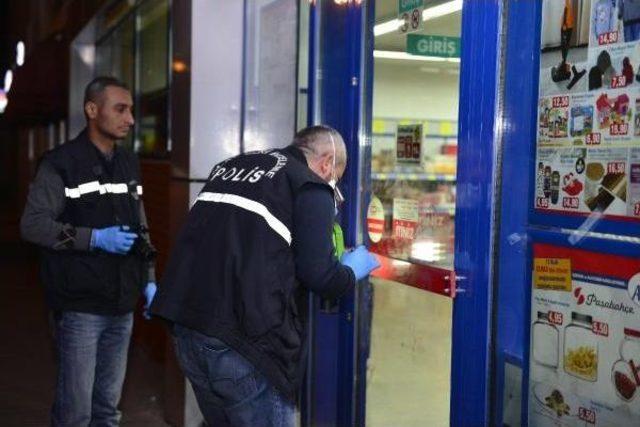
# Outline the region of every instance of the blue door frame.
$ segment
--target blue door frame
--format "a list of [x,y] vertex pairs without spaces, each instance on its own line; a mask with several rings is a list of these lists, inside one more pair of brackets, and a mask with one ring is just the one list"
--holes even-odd
[[[488,426],[491,383],[491,336],[493,289],[493,229],[497,145],[496,124],[502,9],[500,0],[466,0],[462,11],[462,52],[460,79],[458,193],[456,216],[456,239],[455,270],[462,279],[458,285],[462,292],[456,298],[453,312],[451,426]],[[330,0],[317,0],[312,6],[312,23],[310,81],[310,101],[311,121],[321,121],[337,129],[343,136],[347,145],[349,161],[341,186],[348,199],[341,213],[346,243],[349,247],[363,241],[362,218],[367,195],[361,197],[360,190],[369,188],[369,165],[371,137],[371,120],[374,2],[367,0],[340,5]],[[359,361],[367,357],[358,346],[358,305],[361,298],[353,293],[342,299],[337,314],[322,313],[315,307],[313,314],[312,360],[310,364],[305,425],[364,425],[365,386],[357,374]]]

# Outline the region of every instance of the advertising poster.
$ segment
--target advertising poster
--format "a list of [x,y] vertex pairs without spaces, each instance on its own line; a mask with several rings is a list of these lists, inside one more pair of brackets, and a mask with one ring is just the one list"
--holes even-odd
[[543,4],[536,158],[533,176],[536,187],[534,205],[537,212],[550,211],[567,215],[588,216],[595,212],[614,219],[640,221],[640,163],[638,159],[640,144],[640,5],[633,1],[613,0],[594,0],[587,2],[545,0]]
[[418,201],[410,199],[393,198],[393,205],[392,234],[394,238],[399,239],[414,240],[416,237],[416,233],[420,219]]
[[399,164],[421,164],[422,152],[423,129],[422,124],[413,124],[409,125],[397,125],[396,144],[396,159]]
[[529,426],[582,426],[615,427],[640,425],[640,259],[606,254],[546,244],[537,243],[533,245],[529,402]]

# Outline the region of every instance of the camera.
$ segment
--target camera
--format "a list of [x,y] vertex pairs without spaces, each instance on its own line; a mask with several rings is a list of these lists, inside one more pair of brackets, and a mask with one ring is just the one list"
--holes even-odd
[[150,262],[155,260],[157,256],[157,251],[155,248],[144,235],[148,233],[148,228],[139,224],[134,226],[129,226],[129,232],[136,233],[138,237],[132,247],[130,253],[135,255],[142,259],[143,261]]

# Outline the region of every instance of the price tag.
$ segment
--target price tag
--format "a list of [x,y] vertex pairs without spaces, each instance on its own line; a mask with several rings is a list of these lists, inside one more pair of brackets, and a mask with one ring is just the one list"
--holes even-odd
[[561,326],[563,323],[563,314],[559,312],[552,311],[548,311],[548,319],[550,323]]
[[536,207],[541,208],[549,208],[549,199],[544,197],[537,197],[536,200]]
[[594,321],[592,325],[592,332],[597,335],[608,337],[609,333],[609,327],[607,323],[596,321]]
[[626,166],[625,162],[609,162],[607,166],[607,173],[612,174],[624,174],[625,172]]
[[625,87],[626,85],[626,77],[623,75],[618,75],[620,76],[615,76],[612,78],[611,85],[612,88],[618,88]]
[[556,97],[552,97],[552,107],[555,108],[565,108],[569,106],[569,96],[560,96]]
[[579,419],[586,422],[591,424],[595,424],[596,422],[596,416],[594,411],[580,406],[579,411]]
[[629,126],[628,123],[624,123],[616,124],[615,123],[610,125],[610,134],[613,136],[627,135]]
[[610,32],[602,34],[598,36],[598,44],[601,45],[605,45],[610,44],[617,43],[619,38],[618,33],[618,31],[612,31],[614,32]]
[[586,135],[586,144],[589,145],[597,145],[601,144],[601,133],[590,133]]
[[575,197],[563,197],[563,207],[569,209],[579,209],[579,198]]

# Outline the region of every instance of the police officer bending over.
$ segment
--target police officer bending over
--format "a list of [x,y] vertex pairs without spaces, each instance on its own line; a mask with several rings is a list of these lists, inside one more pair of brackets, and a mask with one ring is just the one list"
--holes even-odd
[[54,312],[58,359],[56,395],[52,411],[52,426],[117,426],[121,415],[117,409],[124,378],[133,319],[132,313],[144,289],[149,301],[155,291],[153,259],[155,252],[149,241],[141,195],[140,173],[136,156],[115,143],[126,137],[133,124],[131,94],[124,84],[114,78],[98,77],[86,87],[84,104],[87,126],[76,138],[47,153],[42,160],[31,188],[21,222],[21,232],[24,239],[42,247],[41,275],[45,285],[47,302]]
[[173,325],[178,358],[182,368],[192,384],[201,410],[210,426],[293,426],[296,399],[306,365],[307,293],[312,291],[326,298],[338,298],[378,266],[376,259],[362,246],[344,255],[341,263],[335,258],[332,240],[332,229],[336,206],[334,200],[339,194],[336,183],[346,168],[346,152],[344,142],[338,132],[326,126],[315,126],[299,132],[291,145],[283,149],[243,154],[216,165],[191,210],[174,249],[165,275],[151,308],[152,314],[168,319]]

